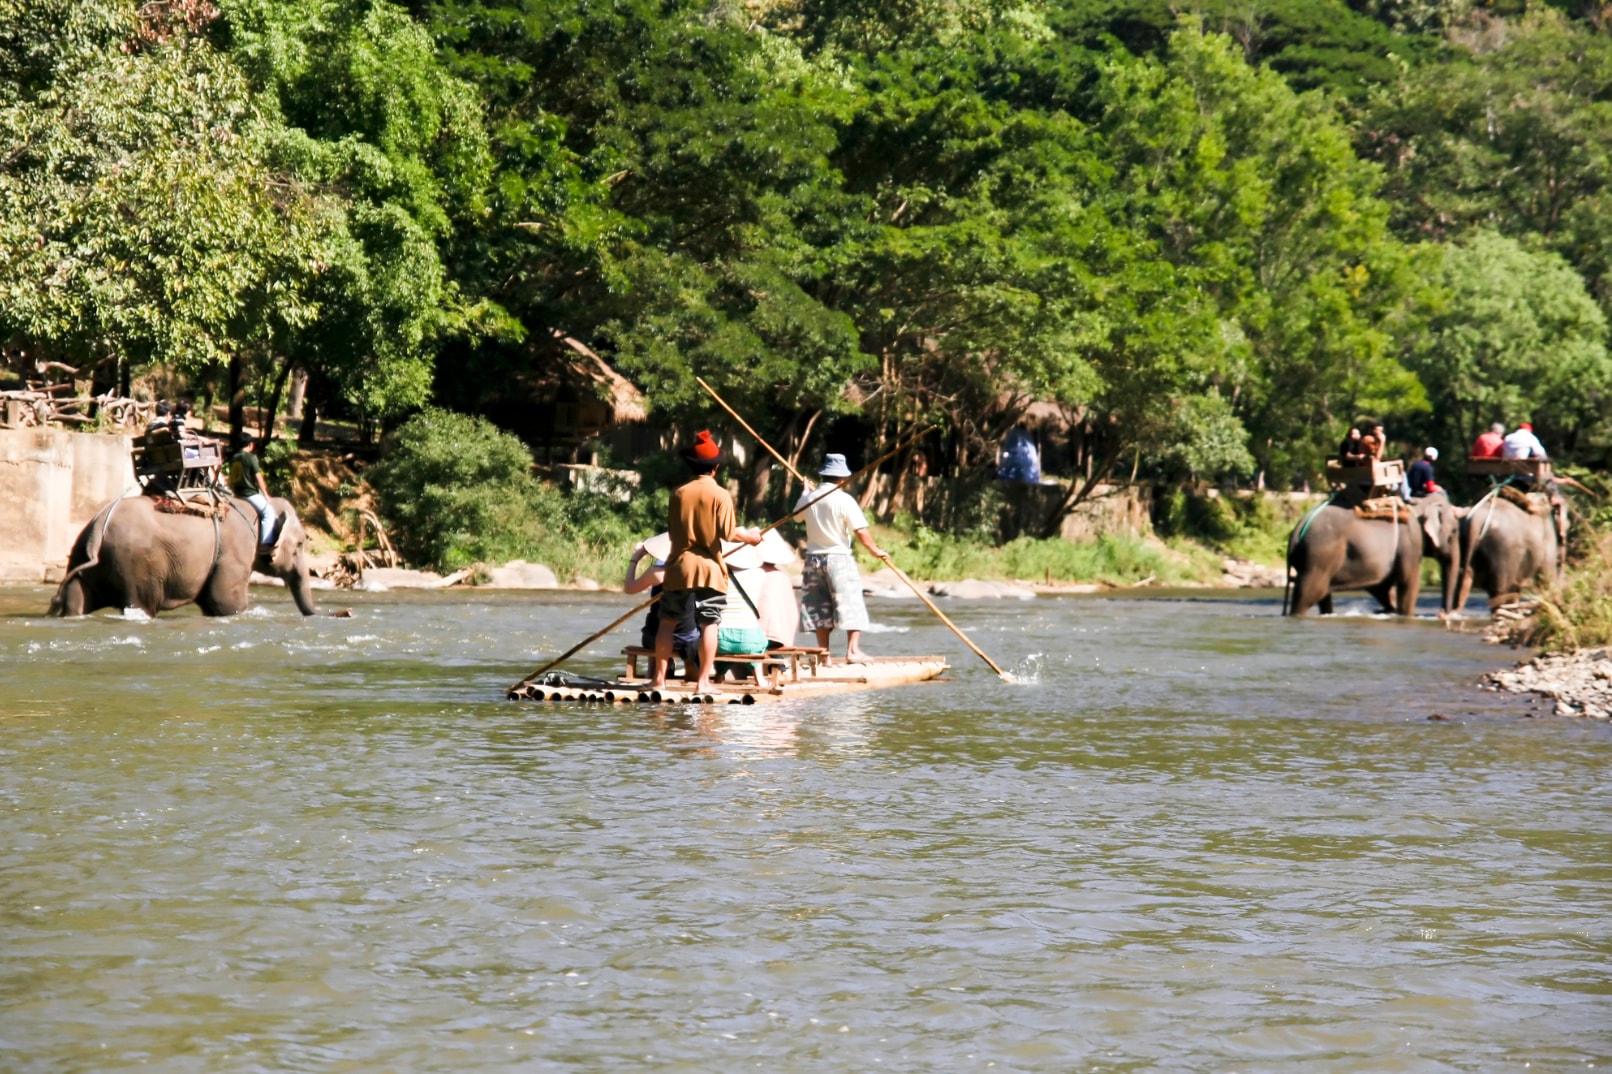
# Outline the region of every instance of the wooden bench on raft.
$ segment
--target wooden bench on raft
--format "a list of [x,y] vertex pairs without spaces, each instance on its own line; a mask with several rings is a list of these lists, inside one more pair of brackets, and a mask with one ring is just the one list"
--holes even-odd
[[[789,671],[789,682],[799,681],[802,659],[806,661],[809,674],[815,677],[821,661],[827,656],[828,649],[819,647],[799,647],[790,646],[773,649],[763,654],[723,654],[717,658],[718,663],[760,664],[773,689],[778,687],[785,669]],[[637,679],[638,658],[642,657],[653,659],[654,650],[630,645],[621,651],[627,657],[626,678]]]

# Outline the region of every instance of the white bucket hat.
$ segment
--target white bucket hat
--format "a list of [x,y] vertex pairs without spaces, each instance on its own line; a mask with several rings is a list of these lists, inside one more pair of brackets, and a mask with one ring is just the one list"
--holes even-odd
[[852,472],[848,467],[844,454],[830,453],[824,456],[823,464],[819,471],[819,475],[825,477],[850,477]]

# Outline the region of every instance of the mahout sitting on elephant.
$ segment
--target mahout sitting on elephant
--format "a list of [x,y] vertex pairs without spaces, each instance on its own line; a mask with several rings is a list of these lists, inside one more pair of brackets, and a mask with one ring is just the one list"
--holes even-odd
[[78,535],[70,555],[67,572],[50,604],[51,615],[78,616],[106,607],[138,608],[150,617],[194,601],[207,616],[236,615],[248,606],[248,585],[253,569],[283,579],[302,615],[315,615],[306,552],[306,534],[292,506],[285,499],[273,498],[271,507],[281,520],[272,550],[259,551],[259,518],[254,507],[239,497],[218,501],[216,508],[194,509],[167,497],[144,495],[115,500],[100,511]]
[[1395,514],[1368,511],[1365,517],[1351,506],[1335,502],[1326,503],[1306,516],[1290,535],[1287,560],[1291,599],[1284,599],[1284,613],[1298,616],[1315,606],[1324,614],[1332,614],[1332,594],[1341,590],[1364,589],[1377,599],[1383,610],[1411,617],[1419,594],[1421,563],[1424,555],[1434,556],[1441,564],[1443,576],[1442,614],[1454,609],[1459,560],[1461,512],[1440,492],[1395,505]]

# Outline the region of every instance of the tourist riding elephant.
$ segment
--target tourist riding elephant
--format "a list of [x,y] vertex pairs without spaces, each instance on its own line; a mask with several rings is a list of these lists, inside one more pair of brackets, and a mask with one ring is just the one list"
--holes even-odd
[[1306,517],[1290,536],[1287,561],[1291,603],[1284,601],[1286,614],[1303,615],[1312,605],[1331,615],[1333,592],[1363,588],[1375,596],[1384,610],[1412,616],[1420,586],[1420,571],[1423,555],[1432,555],[1442,564],[1444,612],[1454,607],[1455,585],[1459,573],[1460,513],[1442,493],[1411,500],[1408,520],[1360,517],[1353,507],[1329,502]]
[[1492,493],[1468,512],[1462,523],[1462,542],[1464,550],[1457,607],[1463,607],[1474,583],[1489,594],[1490,609],[1517,599],[1523,587],[1540,576],[1559,584],[1562,575],[1561,550],[1565,532],[1566,510],[1558,517],[1542,499],[1525,508],[1504,495]]
[[51,603],[50,614],[69,616],[83,615],[104,607],[137,608],[152,616],[194,601],[207,616],[235,615],[248,607],[248,583],[253,569],[283,579],[303,616],[316,613],[309,580],[305,531],[289,502],[276,498],[269,501],[277,515],[284,515],[277,543],[270,554],[258,560],[259,519],[253,507],[240,497],[224,501],[216,517],[169,511],[174,501],[143,495],[116,500],[98,513],[77,537],[68,562],[68,571]]

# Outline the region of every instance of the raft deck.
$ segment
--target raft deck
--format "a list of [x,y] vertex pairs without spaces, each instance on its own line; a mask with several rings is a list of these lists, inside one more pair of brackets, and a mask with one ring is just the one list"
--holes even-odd
[[841,662],[816,668],[815,673],[781,681],[776,687],[759,686],[752,682],[719,684],[712,691],[697,695],[689,682],[668,682],[662,690],[650,691],[647,679],[625,677],[597,684],[577,685],[554,685],[528,679],[507,691],[509,700],[627,704],[750,704],[797,700],[911,684],[936,679],[949,668],[943,656],[872,657],[852,665]]

